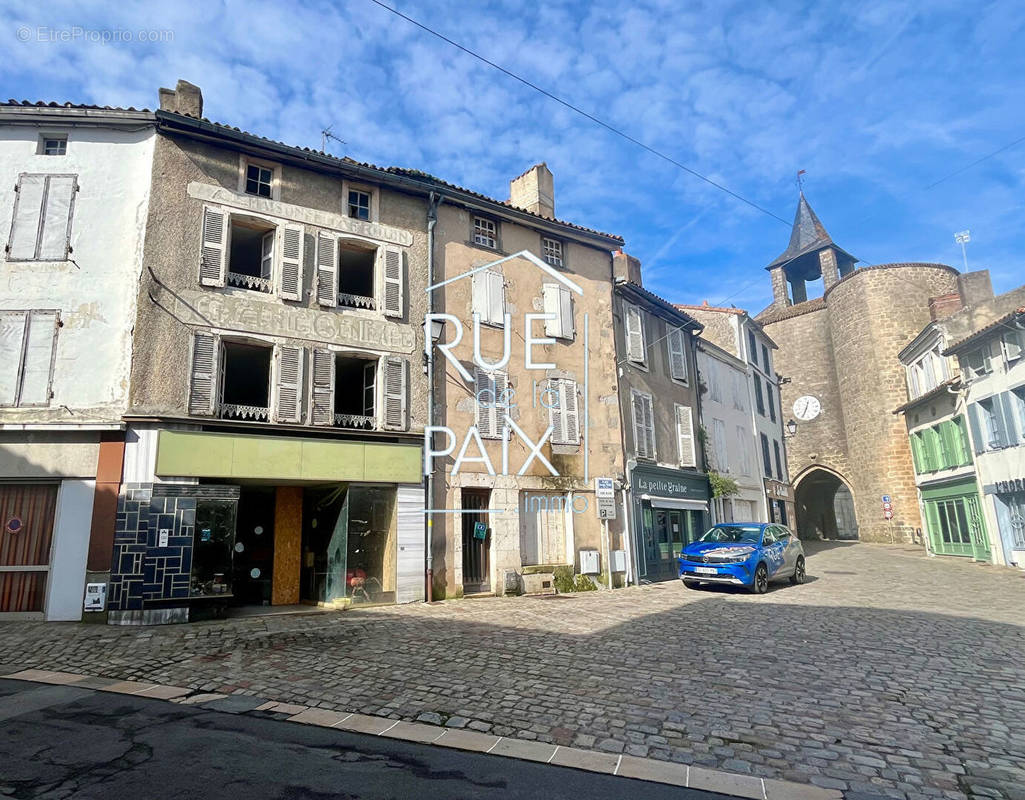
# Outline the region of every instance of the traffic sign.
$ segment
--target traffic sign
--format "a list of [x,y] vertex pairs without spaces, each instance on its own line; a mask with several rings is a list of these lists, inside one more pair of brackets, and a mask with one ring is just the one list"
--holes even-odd
[[888,520],[892,519],[893,515],[893,514],[892,510],[885,510],[884,513],[884,519]]
[[595,477],[595,493],[598,518],[602,520],[616,519],[615,483],[613,479],[608,477]]
[[885,495],[882,495],[882,502],[885,503],[890,503],[891,501],[891,496],[887,494],[883,494]]

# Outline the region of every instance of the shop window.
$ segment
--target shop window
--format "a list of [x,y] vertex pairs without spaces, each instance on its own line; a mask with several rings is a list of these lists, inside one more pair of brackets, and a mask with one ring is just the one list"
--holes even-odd
[[377,258],[377,248],[357,241],[343,240],[339,243],[338,254],[338,305],[372,310],[376,308],[375,293],[375,266]]
[[273,291],[272,277],[275,247],[275,234],[276,226],[264,220],[232,215],[230,219],[229,249],[227,283],[232,286],[268,293]]
[[220,417],[227,419],[240,419],[260,421],[268,421],[270,404],[270,372],[273,347],[225,341],[222,346],[222,370],[223,378],[220,407]]
[[235,532],[236,500],[204,500],[197,500],[196,518],[192,550],[192,562],[190,580],[190,597],[222,597],[226,599],[232,597],[233,558],[235,550]]

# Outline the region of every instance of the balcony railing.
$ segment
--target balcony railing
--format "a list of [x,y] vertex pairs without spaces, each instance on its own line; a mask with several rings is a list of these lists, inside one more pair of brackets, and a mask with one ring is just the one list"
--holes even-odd
[[220,406],[220,417],[226,419],[235,419],[261,421],[269,421],[269,408],[246,405],[222,403]]
[[259,277],[232,272],[228,272],[228,284],[232,286],[268,293],[272,293],[272,285],[271,280]]
[[376,308],[375,299],[370,297],[340,292],[338,294],[338,301],[339,305],[343,306],[373,310]]
[[375,426],[375,417],[371,416],[350,414],[336,414],[334,416],[334,423],[335,427],[353,429],[372,430]]

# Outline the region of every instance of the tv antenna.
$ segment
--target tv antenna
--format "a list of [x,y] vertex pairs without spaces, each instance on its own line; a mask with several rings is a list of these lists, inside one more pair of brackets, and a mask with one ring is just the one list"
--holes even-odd
[[327,140],[334,140],[343,145],[347,143],[332,133],[331,127],[321,130],[322,138],[321,152],[327,152]]
[[955,241],[961,245],[965,272],[968,272],[968,265],[966,253],[966,244],[971,240],[970,235],[970,230],[967,229],[954,234]]

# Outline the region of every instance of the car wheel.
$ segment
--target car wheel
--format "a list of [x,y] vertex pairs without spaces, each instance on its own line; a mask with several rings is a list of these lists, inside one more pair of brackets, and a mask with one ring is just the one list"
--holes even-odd
[[791,584],[798,585],[805,583],[806,577],[806,568],[804,556],[800,556],[797,560],[794,574],[790,579]]
[[683,580],[684,585],[689,589],[694,590],[698,589],[700,586],[699,582],[687,580]]
[[767,568],[764,563],[760,563],[757,568],[750,589],[751,592],[757,594],[763,594],[767,592],[769,580]]

